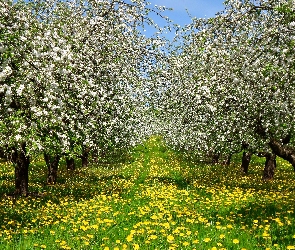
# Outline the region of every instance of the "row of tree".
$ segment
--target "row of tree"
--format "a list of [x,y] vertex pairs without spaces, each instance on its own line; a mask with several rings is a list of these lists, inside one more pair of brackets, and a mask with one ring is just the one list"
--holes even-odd
[[43,154],[48,168],[48,183],[56,183],[58,163],[61,157],[66,157],[68,168],[74,168],[73,157],[80,157],[85,166],[89,152],[95,152],[99,155],[110,149],[114,150],[127,148],[142,140],[148,134],[142,127],[144,114],[147,107],[143,96],[147,96],[147,86],[150,81],[148,72],[153,70],[155,63],[163,56],[161,39],[158,35],[147,39],[141,32],[146,26],[156,26],[149,16],[150,11],[161,16],[161,10],[149,7],[145,0],[124,1],[118,0],[73,0],[69,1],[57,0],[45,1],[41,0],[23,1],[0,1],[0,149],[15,164],[15,194],[28,195],[28,171],[31,157]]
[[[65,156],[69,170],[73,168],[73,157],[80,157],[86,166],[89,153],[104,154],[106,150],[125,149],[141,141],[149,135],[156,133],[162,134],[167,142],[175,148],[205,155],[212,155],[216,161],[220,155],[227,155],[228,164],[232,154],[243,150],[242,169],[246,173],[253,153],[266,158],[264,180],[273,178],[277,155],[287,160],[295,167],[294,133],[295,117],[295,70],[295,5],[290,0],[227,0],[223,11],[208,19],[192,19],[192,23],[177,32],[172,44],[168,43],[160,34],[162,30],[150,17],[151,12],[161,16],[162,8],[150,8],[145,0],[124,1],[120,0],[52,0],[48,1],[38,0],[8,0],[0,2],[0,151],[14,163],[16,194],[28,195],[28,172],[31,156],[43,154],[48,168],[48,183],[56,183],[58,162]],[[155,36],[147,38],[142,34],[146,26],[153,26],[157,31]]]
[[156,116],[166,125],[163,131],[168,142],[176,148],[218,156],[222,154],[230,155],[243,150],[242,171],[247,172],[252,153],[266,158],[264,174],[264,179],[272,179],[276,165],[275,159],[277,155],[289,161],[295,169],[294,131],[295,119],[295,39],[295,8],[294,1],[284,0],[226,0],[225,5],[225,10],[217,14],[214,18],[204,19],[194,19],[191,25],[187,26],[178,37],[176,41],[176,46],[169,59],[169,67],[165,68],[170,80],[166,84],[168,90],[163,93],[160,108],[162,112]]

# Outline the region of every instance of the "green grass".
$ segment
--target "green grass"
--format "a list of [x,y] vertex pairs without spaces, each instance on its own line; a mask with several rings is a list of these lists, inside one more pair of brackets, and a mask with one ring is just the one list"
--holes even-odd
[[263,166],[261,159],[253,159],[247,176],[241,176],[237,162],[228,167],[215,165],[197,164],[186,160],[181,155],[166,148],[159,138],[154,137],[133,150],[133,155],[125,161],[115,161],[109,164],[102,163],[83,169],[79,168],[73,173],[68,173],[63,165],[60,169],[58,183],[54,186],[46,186],[46,169],[42,160],[37,159],[31,164],[30,175],[30,191],[42,193],[42,197],[32,197],[13,199],[5,195],[13,190],[13,169],[10,164],[2,162],[0,166],[0,226],[0,249],[166,249],[295,249],[295,225],[294,206],[295,200],[294,181],[295,177],[291,166],[279,159],[274,181],[266,182],[261,181]]

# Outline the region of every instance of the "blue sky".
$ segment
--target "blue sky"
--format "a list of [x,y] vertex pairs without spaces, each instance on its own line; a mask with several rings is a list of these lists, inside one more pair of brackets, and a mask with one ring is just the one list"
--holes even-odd
[[[154,5],[169,7],[173,8],[173,11],[165,11],[163,15],[167,16],[177,24],[183,26],[190,23],[190,18],[187,13],[186,8],[190,14],[194,17],[200,18],[209,17],[214,17],[216,13],[223,10],[224,6],[223,4],[224,0],[148,0],[151,4],[151,6]],[[154,18],[157,23],[163,27],[164,23],[160,18]],[[151,32],[147,31],[147,36]],[[172,35],[172,34],[168,36],[170,37]]]

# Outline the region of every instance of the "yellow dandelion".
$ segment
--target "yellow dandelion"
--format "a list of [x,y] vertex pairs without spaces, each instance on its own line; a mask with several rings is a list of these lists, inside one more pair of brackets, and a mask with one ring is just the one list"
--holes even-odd
[[150,239],[154,239],[153,240],[158,238],[158,236],[156,235],[150,235]]
[[44,249],[46,248],[46,245],[41,245],[40,247]]
[[292,246],[291,245],[287,246],[287,248],[288,250],[291,249],[295,249],[295,246]]
[[239,242],[239,240],[237,239],[233,239],[233,243],[236,244],[240,243]]
[[202,241],[206,242],[206,243],[211,241],[211,239],[210,238],[206,238]]
[[129,242],[131,242],[133,239],[133,234],[132,236],[131,234],[127,236],[126,240]]
[[197,239],[192,242],[195,244],[199,243],[199,240]]
[[220,234],[219,238],[222,239],[226,238],[225,237],[225,235],[224,234]]
[[184,247],[189,246],[189,242],[183,242],[183,246],[186,246]]
[[138,250],[139,249],[139,245],[137,244],[133,244],[133,248],[134,250]]
[[170,243],[174,241],[174,236],[170,235],[167,236],[167,241]]

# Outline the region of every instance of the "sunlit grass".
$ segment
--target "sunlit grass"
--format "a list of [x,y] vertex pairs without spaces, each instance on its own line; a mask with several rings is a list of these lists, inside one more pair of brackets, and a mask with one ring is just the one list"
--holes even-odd
[[1,195],[0,209],[1,213],[0,249],[213,249],[295,249],[294,188],[294,173],[290,165],[279,160],[274,181],[270,182],[261,181],[263,165],[254,160],[246,177],[239,172],[239,165],[233,163],[230,167],[192,163],[185,160],[166,148],[158,138],[152,138],[144,145],[137,147],[134,151],[133,161],[102,165],[94,165],[83,169],[79,168],[73,173],[68,173],[62,165],[59,175],[58,184],[54,186],[46,186],[46,169],[43,162],[36,159],[30,169],[30,190],[43,195],[34,197],[12,199],[4,194],[13,191],[13,169],[10,164],[2,162],[0,167]]

